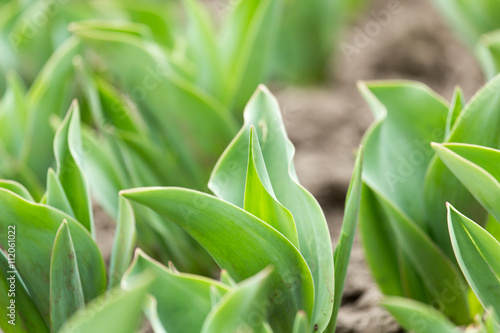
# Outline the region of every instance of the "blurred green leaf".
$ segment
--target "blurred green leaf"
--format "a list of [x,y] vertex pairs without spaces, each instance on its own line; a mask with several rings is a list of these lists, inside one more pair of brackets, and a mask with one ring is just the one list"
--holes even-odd
[[451,129],[453,126],[460,113],[466,104],[463,93],[460,87],[456,87],[452,98],[452,102],[450,105],[446,122],[445,134],[445,138],[450,133]]
[[395,297],[390,297],[383,300],[382,304],[398,321],[405,329],[411,332],[420,333],[436,332],[443,333],[457,333],[462,331],[453,325],[440,311],[430,306],[410,299]]
[[295,319],[293,329],[293,333],[305,333],[309,331],[309,326],[310,326],[308,321],[307,314],[303,311],[298,311],[296,316]]
[[468,43],[474,45],[483,33],[485,33],[500,28],[500,24],[497,19],[500,15],[500,5],[497,1],[485,0],[470,1],[450,0],[434,0],[435,5],[442,13],[449,23],[456,31],[458,36]]
[[487,79],[491,79],[495,77],[500,71],[500,30],[495,30],[495,31],[487,33],[481,36],[477,45],[475,49],[475,54],[484,72]]
[[497,166],[500,165],[500,151],[493,149],[475,145],[450,143],[448,144],[433,144],[433,148],[441,159],[453,173],[485,208],[495,217],[497,221],[500,221],[500,208],[497,203],[500,202],[500,171]]
[[220,40],[219,55],[223,66],[226,89],[222,101],[239,115],[250,97],[260,83],[265,83],[269,77],[271,57],[275,49],[283,4],[283,0],[257,0],[253,1],[244,1],[236,2],[228,12],[227,19],[223,22]]
[[0,188],[3,188],[12,192],[18,195],[24,199],[28,201],[33,201],[34,203],[34,200],[32,196],[28,190],[21,184],[17,182],[9,180],[0,179]]
[[38,179],[44,179],[48,168],[52,163],[54,159],[53,148],[52,144],[55,134],[49,124],[49,119],[54,115],[61,117],[65,116],[69,104],[73,86],[72,82],[73,70],[73,57],[80,51],[80,45],[77,39],[68,39],[54,54],[46,64],[31,87],[27,96],[27,102],[28,106],[26,130],[24,141],[23,150],[21,156],[21,161],[27,164],[34,172]]

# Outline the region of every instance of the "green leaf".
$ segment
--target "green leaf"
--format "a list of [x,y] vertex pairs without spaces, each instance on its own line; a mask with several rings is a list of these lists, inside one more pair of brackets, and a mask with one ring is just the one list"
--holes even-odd
[[380,193],[421,227],[425,227],[425,210],[422,184],[425,178],[426,169],[433,155],[430,145],[431,141],[441,142],[444,137],[445,122],[448,112],[448,107],[444,101],[426,86],[418,83],[401,81],[389,82],[360,83],[359,88],[361,93],[371,108],[376,120],[367,132],[363,141],[365,154],[364,163],[363,181],[374,190]]
[[[212,96],[177,73],[171,58],[160,46],[143,39],[125,33],[102,31],[97,28],[76,31],[89,49],[96,49],[100,58],[108,65],[107,74],[113,76],[123,89],[129,92],[148,122],[149,129],[176,158],[178,168],[190,175],[191,187],[204,188],[209,170],[215,161],[215,156],[219,156],[236,131],[236,123],[226,108]],[[129,63],[130,57],[137,60]],[[126,60],[122,54],[129,54]],[[138,77],[137,73],[145,73]],[[191,133],[198,133],[194,137]]]
[[21,184],[17,182],[9,180],[0,179],[0,188],[3,188],[12,192],[18,195],[24,199],[28,201],[33,201],[34,203],[34,199],[28,190]]
[[268,299],[271,290],[270,279],[272,269],[266,269],[261,272],[243,281],[236,286],[233,291],[226,293],[221,300],[212,310],[208,315],[203,325],[201,332],[206,333],[233,332],[241,330],[248,330],[254,332],[266,332],[264,325],[264,320],[267,315],[268,308],[271,303]]
[[488,79],[494,78],[500,71],[500,29],[492,32],[484,34],[480,38],[475,50],[476,57],[483,69],[483,71]]
[[151,284],[151,277],[147,276],[142,276],[129,283],[126,291],[118,288],[116,288],[87,305],[84,310],[77,313],[61,328],[60,333],[88,333],[86,332],[101,333],[117,332],[124,333],[135,333],[139,328],[142,312],[142,308],[146,299],[146,293]]
[[[49,331],[46,324],[39,311],[33,302],[22,281],[19,275],[9,266],[14,264],[12,260],[7,259],[6,254],[0,250],[0,306],[4,309],[5,313],[0,319],[0,329],[6,333],[26,333],[35,332],[48,333]],[[15,302],[15,314],[10,316],[11,310],[7,307],[12,307],[11,303],[12,298]],[[15,282],[15,294],[12,294],[11,282]],[[15,317],[15,321],[11,323],[7,323]]]
[[120,197],[120,203],[117,223],[117,227],[115,233],[115,238],[113,244],[113,249],[111,254],[109,274],[108,290],[119,285],[122,278],[132,259],[136,238],[135,217],[130,203],[122,197]]
[[50,206],[61,210],[69,215],[74,217],[74,213],[69,202],[64,190],[60,182],[52,168],[49,168],[47,178],[47,190],[45,198],[45,204]]
[[335,294],[334,305],[331,320],[329,324],[330,333],[335,331],[337,316],[340,308],[346,275],[350,257],[351,251],[353,245],[361,198],[362,182],[361,178],[362,174],[363,148],[361,147],[357,155],[353,173],[349,188],[346,197],[346,201],[343,220],[339,238],[334,253],[335,285]]
[[16,256],[23,259],[16,261],[16,267],[33,301],[48,325],[49,321],[50,287],[50,264],[52,248],[56,234],[61,222],[66,218],[72,236],[86,303],[105,291],[105,271],[104,262],[97,246],[86,229],[70,216],[52,207],[29,202],[9,191],[0,188],[0,210],[4,216],[0,221],[0,245],[7,248],[7,230],[10,225],[15,226],[19,240],[16,244]]
[[73,64],[73,58],[80,50],[80,45],[78,40],[71,38],[66,41],[51,57],[35,80],[27,96],[28,109],[25,142],[23,146],[22,159],[34,172],[38,179],[45,179],[47,168],[53,163],[53,145],[54,133],[52,129],[49,125],[49,119],[54,115],[63,117],[67,110],[70,100],[70,96],[72,88]]
[[238,134],[219,160],[212,174],[209,187],[217,196],[242,208],[244,204],[245,185],[247,175],[249,142],[251,126],[255,128],[262,149],[262,153],[272,187],[279,202],[292,213],[296,226],[299,242],[300,252],[306,261],[313,276],[315,291],[315,305],[313,314],[307,312],[311,319],[311,326],[317,324],[320,331],[324,330],[329,322],[333,305],[334,289],[333,254],[331,248],[331,242],[325,218],[319,205],[311,194],[304,189],[298,182],[293,163],[294,148],[287,136],[282,119],[277,101],[264,86],[260,86],[248,104],[244,112],[245,124]]
[[226,19],[221,29],[219,54],[224,72],[226,88],[225,94],[222,99],[225,105],[229,105],[231,110],[235,111],[238,116],[251,95],[261,82],[266,82],[270,74],[270,63],[277,39],[278,30],[281,17],[283,0],[257,0],[255,1],[241,1],[237,3]]
[[500,171],[497,166],[500,165],[500,151],[493,149],[474,145],[462,144],[452,144],[433,144],[433,148],[444,163],[475,197],[482,206],[486,208],[491,215],[498,221],[500,221],[500,208],[498,204],[500,201]]
[[0,104],[0,140],[10,154],[18,158],[22,149],[22,144],[26,129],[26,115],[27,111],[26,100],[26,91],[20,77],[16,73],[12,72],[7,78],[8,87],[6,92],[2,96]]
[[50,304],[51,326],[52,331],[57,332],[70,317],[80,309],[84,307],[84,298],[77,261],[76,255],[73,243],[67,221],[63,221],[56,235],[52,255],[50,270]]
[[94,224],[92,210],[92,206],[87,181],[83,173],[83,161],[85,154],[82,150],[80,127],[80,117],[78,105],[76,101],[74,101],[56,134],[54,140],[54,149],[57,165],[57,176],[67,198],[72,210],[75,214],[75,218],[89,231],[94,235]]
[[250,132],[248,166],[245,191],[244,209],[255,216],[266,222],[280,232],[298,248],[298,238],[294,220],[292,214],[277,200],[269,178],[257,135],[253,126]]
[[218,41],[216,30],[209,11],[205,8],[205,4],[198,1],[190,0],[183,1],[186,10],[188,27],[187,28],[188,41],[187,45],[189,54],[192,58],[197,67],[196,73],[197,77],[197,84],[202,87],[208,92],[215,96],[222,97],[224,93],[224,78],[221,57],[220,57],[217,43]]
[[227,271],[228,270],[222,269],[220,275],[220,279],[222,283],[228,286],[233,287],[237,284]]
[[396,208],[380,196],[380,202],[382,207],[387,213],[393,231],[404,254],[418,273],[429,293],[433,302],[437,304],[446,315],[458,324],[467,324],[470,320],[466,285],[460,273],[452,263],[451,261],[421,229]]
[[308,320],[307,315],[304,311],[298,311],[296,316],[295,319],[293,329],[293,333],[305,333],[309,331],[309,324]]
[[[451,259],[454,256],[446,224],[446,214],[445,203],[448,202],[457,207],[467,215],[477,221],[485,221],[485,212],[470,193],[436,155],[428,166],[426,178],[424,182],[424,192],[426,203],[425,209],[428,228],[431,236]],[[500,106],[500,74],[484,86],[470,101],[461,112],[444,143],[451,142],[472,144],[495,148],[499,146],[497,134],[500,130],[500,114],[498,110]],[[432,140],[436,142],[444,142],[439,140]]]
[[126,284],[136,276],[148,271],[154,274],[155,278],[147,292],[155,298],[155,302],[150,302],[148,306],[149,316],[156,311],[159,322],[164,330],[168,332],[200,332],[206,317],[212,309],[211,298],[211,289],[215,288],[219,294],[223,295],[230,291],[228,287],[214,280],[199,276],[181,273],[183,274],[176,273],[157,262],[148,256],[141,250],[137,249],[132,263],[123,280]]
[[402,288],[402,279],[399,268],[398,249],[397,239],[392,231],[391,226],[388,220],[389,218],[383,210],[381,206],[378,202],[377,195],[368,185],[363,184],[362,189],[362,199],[360,205],[359,219],[361,236],[365,250],[365,257],[370,268],[374,279],[381,290],[385,295],[398,296],[404,296],[404,292]]
[[486,231],[474,222],[459,212],[452,206],[448,203],[448,221],[452,245],[463,273],[469,284],[485,308],[492,308],[493,312],[499,317],[500,313],[500,243]]
[[275,310],[270,319],[271,326],[278,332],[290,331],[293,320],[293,315],[299,310],[303,309],[308,313],[312,313],[314,287],[310,272],[303,258],[293,245],[277,231],[266,223],[241,209],[217,198],[195,191],[178,188],[147,188],[122,191],[122,195],[128,199],[148,207],[166,219],[165,223],[173,222],[181,227],[186,231],[207,250],[222,268],[227,270],[237,281],[243,280],[257,273],[269,265],[273,265],[274,269],[271,280],[272,288],[282,296],[274,300]]
[[447,118],[446,123],[445,133],[445,137],[450,133],[451,129],[463,108],[466,103],[464,98],[463,93],[460,87],[456,87],[452,98],[452,102],[449,109]]
[[396,297],[390,297],[383,300],[382,304],[396,319],[405,329],[411,332],[420,333],[436,332],[443,333],[458,333],[462,331],[457,328],[438,310],[432,307],[422,303],[408,299]]
[[481,0],[471,2],[467,1],[447,0],[433,0],[434,3],[455,30],[458,36],[471,45],[474,45],[482,34],[500,27],[497,19],[500,14],[500,6],[497,1]]
[[90,184],[92,194],[109,215],[116,219],[118,210],[119,202],[117,194],[119,190],[130,187],[128,185],[130,180],[124,170],[122,161],[117,157],[116,148],[111,140],[104,135],[96,135],[93,131],[88,128],[82,127],[82,143],[91,153],[85,157],[85,173]]

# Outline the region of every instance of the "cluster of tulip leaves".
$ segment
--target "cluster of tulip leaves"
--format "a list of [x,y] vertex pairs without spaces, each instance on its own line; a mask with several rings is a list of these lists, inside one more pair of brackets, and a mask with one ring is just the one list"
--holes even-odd
[[[10,225],[16,229],[16,283],[17,325],[12,327],[5,318],[0,319],[0,327],[6,332],[134,332],[140,324],[143,308],[155,332],[231,332],[241,330],[257,332],[330,332],[334,331],[355,230],[361,192],[361,150],[358,155],[352,182],[347,195],[345,217],[337,246],[333,252],[326,221],[318,203],[298,182],[292,162],[294,149],[286,134],[277,102],[263,85],[254,95],[245,109],[245,124],[222,155],[212,174],[209,185],[215,196],[189,189],[177,187],[144,187],[121,191],[117,213],[118,221],[108,274],[101,254],[97,246],[86,166],[80,110],[75,101],[56,132],[53,147],[56,160],[56,170],[49,169],[47,176],[47,190],[38,203],[24,186],[14,181],[0,181],[0,204],[5,217],[0,220],[1,227],[0,242],[3,248],[8,248],[7,231]],[[140,221],[135,218],[135,211],[140,205],[158,214],[157,224],[178,226],[206,250],[222,270],[219,280],[179,271],[171,261],[166,267],[137,246],[136,240]],[[11,262],[2,252],[1,260],[2,288],[1,306],[9,304],[7,279]]]
[[383,303],[386,307],[407,330],[418,332],[460,332],[459,326],[469,325],[470,332],[497,332],[500,313],[500,269],[500,226],[498,222],[499,174],[499,155],[500,142],[497,134],[500,129],[500,75],[483,87],[469,102],[465,103],[462,91],[458,87],[450,104],[422,84],[404,81],[367,83],[360,85],[360,90],[373,111],[376,120],[363,139],[365,149],[362,197],[360,211],[360,223],[367,260],[377,283],[387,298]]

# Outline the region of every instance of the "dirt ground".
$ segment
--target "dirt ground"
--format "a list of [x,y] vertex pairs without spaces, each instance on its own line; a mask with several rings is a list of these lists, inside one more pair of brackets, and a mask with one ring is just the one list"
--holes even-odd
[[[456,85],[461,86],[468,99],[484,84],[484,78],[472,54],[451,32],[428,0],[400,0],[400,9],[397,14],[391,15],[381,27],[359,48],[357,53],[347,57],[338,49],[336,58],[333,62],[331,80],[328,84],[320,87],[273,89],[281,105],[288,133],[297,150],[295,162],[300,180],[318,199],[326,213],[334,243],[340,230],[345,195],[354,163],[354,153],[361,141],[362,135],[373,119],[370,110],[356,89],[357,80],[406,79],[421,81],[449,100]],[[347,278],[343,305],[339,314],[337,333],[382,333],[403,332],[389,315],[377,305],[381,297],[371,278],[363,258],[363,252],[358,239],[356,239]],[[388,0],[373,0],[364,16],[357,20],[344,36],[344,42],[354,47],[358,31],[374,25],[376,13],[387,9]],[[114,230],[113,224],[100,210],[96,210],[96,219],[99,223],[98,241],[106,257],[109,258]]]

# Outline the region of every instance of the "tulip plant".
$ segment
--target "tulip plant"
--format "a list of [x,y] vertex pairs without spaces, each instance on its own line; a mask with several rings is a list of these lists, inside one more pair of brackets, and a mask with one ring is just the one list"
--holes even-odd
[[498,18],[500,17],[500,3],[495,0],[481,0],[471,1],[449,0],[433,0],[436,6],[441,12],[450,25],[461,39],[471,47],[475,47],[475,52],[485,74],[489,78],[493,78],[500,70],[500,22]]
[[[484,228],[461,213],[451,205],[447,204],[448,226],[451,240],[456,259],[467,282],[474,294],[474,311],[478,310],[481,316],[486,309],[484,322],[479,316],[479,323],[468,328],[465,332],[473,332],[496,333],[500,328],[500,269],[500,226],[498,222],[500,216],[497,203],[500,192],[499,171],[500,151],[492,148],[468,144],[450,143],[440,144],[434,143],[433,147],[439,157],[488,213],[490,218]],[[422,333],[431,331],[447,333],[459,332],[461,330],[435,309],[417,301],[394,297],[389,297],[382,303],[399,321],[408,330]]]
[[[41,69],[52,55],[70,36],[67,25],[74,22],[86,19],[98,19],[128,21],[143,24],[151,29],[152,37],[166,45],[171,45],[173,38],[175,13],[173,3],[169,1],[163,1],[147,0],[139,2],[127,0],[123,1],[109,0],[105,1],[61,0],[51,0],[47,1],[35,0],[22,1],[18,0],[13,0],[0,3],[0,43],[2,54],[0,61],[0,73],[4,74],[13,69],[18,72],[26,83],[31,84]],[[0,94],[5,90],[3,76],[0,80]]]
[[[89,187],[86,176],[86,163],[78,105],[74,103],[57,130],[53,145],[57,170],[48,169],[47,190],[39,204],[26,188],[14,181],[0,181],[0,203],[4,216],[1,220],[0,244],[5,251],[0,258],[2,279],[0,303],[6,308],[15,300],[14,319],[5,316],[0,319],[0,327],[6,332],[135,332],[140,322],[143,306],[155,332],[216,332],[246,330],[257,332],[333,332],[339,307],[354,234],[361,191],[361,156],[357,160],[352,182],[347,196],[344,222],[338,244],[333,253],[325,218],[317,202],[298,182],[292,162],[294,150],[286,135],[277,103],[265,87],[261,87],[248,104],[245,113],[245,124],[216,165],[209,185],[216,196],[178,187],[149,187],[124,190],[120,195],[116,235],[107,278],[102,256],[94,241],[95,233]],[[135,249],[141,222],[135,219],[135,211],[138,206],[148,207],[162,218],[158,222],[165,226],[176,225],[204,247],[223,270],[218,281],[205,277],[179,272],[171,262],[167,268],[140,249]],[[16,320],[17,326],[9,325],[9,320]],[[16,296],[9,296],[12,289]]]
[[[389,297],[384,304],[407,329],[419,332],[457,332],[453,325],[469,325],[486,311],[489,315],[487,322],[491,332],[497,330],[494,322],[498,312],[499,271],[497,267],[499,228],[491,202],[496,198],[494,189],[497,183],[494,155],[499,145],[497,134],[500,128],[500,76],[497,76],[473,97],[469,103],[465,103],[461,91],[457,89],[450,105],[424,85],[411,82],[377,82],[360,84],[360,90],[374,112],[376,120],[364,138],[365,159],[360,217],[361,229],[368,263],[382,292]],[[431,329],[427,325],[437,325],[440,329]]]

